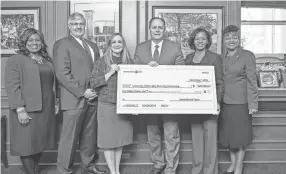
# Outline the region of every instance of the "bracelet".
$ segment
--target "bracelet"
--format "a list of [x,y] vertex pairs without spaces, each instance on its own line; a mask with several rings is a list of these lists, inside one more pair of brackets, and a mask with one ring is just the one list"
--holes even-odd
[[21,107],[17,108],[16,112],[18,113],[25,112],[25,107]]

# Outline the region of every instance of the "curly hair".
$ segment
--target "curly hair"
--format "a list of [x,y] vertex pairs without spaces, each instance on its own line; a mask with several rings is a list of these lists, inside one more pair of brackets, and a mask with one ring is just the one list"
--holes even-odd
[[42,43],[41,48],[38,53],[44,58],[47,60],[51,60],[47,52],[47,46],[44,40],[44,38],[43,34],[39,31],[33,28],[28,28],[22,33],[21,34],[19,38],[18,45],[18,49],[20,49],[16,51],[17,53],[28,56],[30,55],[30,52],[26,47],[27,42],[29,38],[33,35],[37,34],[39,36]]
[[191,33],[189,38],[188,41],[189,47],[193,50],[195,50],[196,49],[194,43],[196,35],[201,32],[204,32],[206,35],[208,43],[206,46],[206,50],[207,49],[211,46],[212,42],[212,39],[210,34],[206,29],[202,28],[198,28],[196,29]]

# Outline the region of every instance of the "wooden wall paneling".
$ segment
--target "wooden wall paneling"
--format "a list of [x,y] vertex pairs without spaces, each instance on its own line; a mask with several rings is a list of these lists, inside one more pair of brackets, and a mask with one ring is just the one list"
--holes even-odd
[[123,36],[125,39],[129,50],[132,57],[134,56],[135,49],[137,44],[137,14],[137,1],[122,1],[122,32]]

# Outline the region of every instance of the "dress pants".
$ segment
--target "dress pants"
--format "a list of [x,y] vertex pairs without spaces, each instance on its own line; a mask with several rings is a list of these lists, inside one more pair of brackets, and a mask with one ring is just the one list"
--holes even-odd
[[[175,174],[179,161],[180,134],[178,122],[176,121],[175,116],[171,115],[149,115],[148,118],[147,131],[148,139],[151,150],[151,158],[154,164],[155,169],[156,168],[163,168],[165,165],[165,159],[166,161],[165,174]],[[161,134],[159,123],[160,125],[160,119],[162,120],[163,124],[164,135],[165,149],[165,154],[162,148],[162,142],[161,138],[162,132]]]
[[217,120],[218,116],[212,115],[209,116],[209,117],[200,124],[191,124],[192,131],[193,153],[193,167],[191,173],[192,174],[217,174],[218,172],[217,151]]
[[96,152],[97,129],[96,114],[96,105],[87,105],[83,108],[75,110],[69,110],[63,111],[63,121],[61,137],[59,142],[58,153],[58,168],[60,172],[64,174],[72,172],[70,168],[74,161],[75,153],[78,141],[79,143],[81,162],[81,168],[89,168],[97,155]]

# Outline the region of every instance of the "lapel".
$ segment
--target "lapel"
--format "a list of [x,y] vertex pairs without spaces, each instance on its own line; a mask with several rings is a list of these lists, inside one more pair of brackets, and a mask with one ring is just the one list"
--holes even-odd
[[[84,49],[85,52],[90,63],[93,64],[93,60],[92,60],[92,57],[91,57],[87,54],[86,50]],[[95,52],[94,49],[91,47],[91,44],[84,38],[83,39],[90,47],[92,48],[93,51],[93,53],[90,53],[93,54],[94,57],[95,57],[94,52]],[[92,55],[91,55],[92,56]]]
[[205,54],[201,61],[201,64],[205,65],[209,65],[211,61],[212,57],[210,55],[210,51],[208,50],[206,50]]
[[[222,56],[223,70],[224,75],[226,71],[226,63],[227,51],[225,51]],[[237,52],[234,54],[236,58],[235,60],[239,59],[240,55],[242,51],[242,48],[240,47],[238,47]]]
[[[210,51],[208,50],[206,50],[204,57],[201,59],[200,64],[203,65],[209,65],[211,61],[212,57],[210,55]],[[190,62],[188,63],[192,64],[193,63],[193,59],[195,54],[195,52],[194,52],[190,54],[190,61],[189,59]]]
[[168,47],[168,42],[167,44],[168,41],[164,39],[163,41],[161,50],[159,58],[159,61],[158,64],[163,56],[164,57]]
[[91,68],[91,70],[93,66],[93,62],[90,57],[90,55],[89,57],[86,51],[83,47],[74,37],[69,34],[68,38],[69,38],[72,44],[77,48],[78,48],[79,51],[80,49],[81,54],[85,56],[84,57],[87,61],[88,64]]
[[148,62],[152,61],[153,59],[152,54],[152,50],[151,45],[152,47],[151,40],[149,40],[147,44],[147,48],[146,53],[148,53],[148,55],[147,56],[149,61]]

